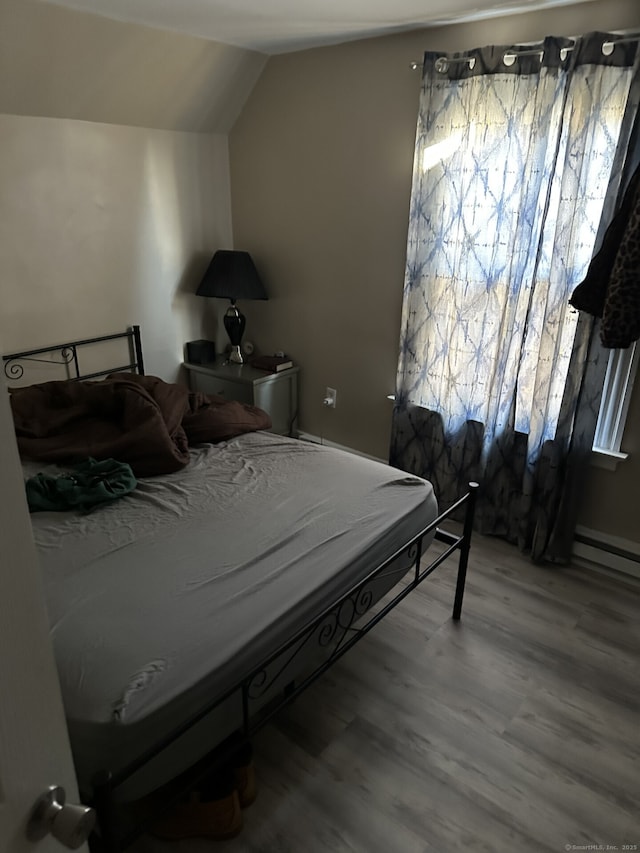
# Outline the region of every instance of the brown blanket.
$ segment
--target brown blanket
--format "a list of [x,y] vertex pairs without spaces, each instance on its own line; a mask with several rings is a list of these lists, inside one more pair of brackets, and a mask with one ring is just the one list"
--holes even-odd
[[11,390],[11,402],[19,449],[22,455],[34,459],[59,463],[72,462],[90,457],[97,459],[113,458],[130,464],[136,477],[176,472],[189,462],[189,443],[216,442],[250,431],[270,428],[271,420],[267,413],[255,407],[191,392],[182,386],[166,382],[156,377],[119,372],[102,381],[56,381]]

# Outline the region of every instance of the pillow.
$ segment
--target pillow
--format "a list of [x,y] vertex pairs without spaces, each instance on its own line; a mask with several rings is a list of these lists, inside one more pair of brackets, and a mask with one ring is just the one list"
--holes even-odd
[[235,401],[230,401],[216,395],[205,395],[199,392],[191,392],[189,402],[189,411],[183,416],[182,425],[190,444],[205,443],[217,443],[249,432],[268,429],[272,426],[272,420],[268,413],[257,407]]

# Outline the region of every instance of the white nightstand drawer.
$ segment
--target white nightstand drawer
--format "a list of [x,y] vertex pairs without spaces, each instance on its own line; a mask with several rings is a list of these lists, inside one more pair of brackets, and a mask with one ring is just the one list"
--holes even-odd
[[253,404],[253,390],[251,386],[244,383],[240,383],[214,376],[198,373],[193,375],[194,382],[192,384],[195,390],[201,391],[206,394],[218,395],[230,400],[235,400],[249,404]]

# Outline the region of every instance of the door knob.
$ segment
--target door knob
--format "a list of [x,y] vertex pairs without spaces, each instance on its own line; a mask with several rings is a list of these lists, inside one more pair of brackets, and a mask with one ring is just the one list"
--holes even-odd
[[27,826],[26,834],[28,839],[32,841],[39,841],[49,833],[68,849],[76,849],[86,842],[95,825],[96,819],[95,809],[83,805],[67,804],[65,789],[59,786],[50,786],[47,791],[38,798],[31,813]]

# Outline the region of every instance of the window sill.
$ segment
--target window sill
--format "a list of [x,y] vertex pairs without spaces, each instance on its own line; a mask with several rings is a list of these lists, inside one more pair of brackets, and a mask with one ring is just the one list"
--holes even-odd
[[628,458],[628,454],[626,453],[600,448],[593,447],[590,460],[591,466],[611,471],[615,471],[620,463]]

